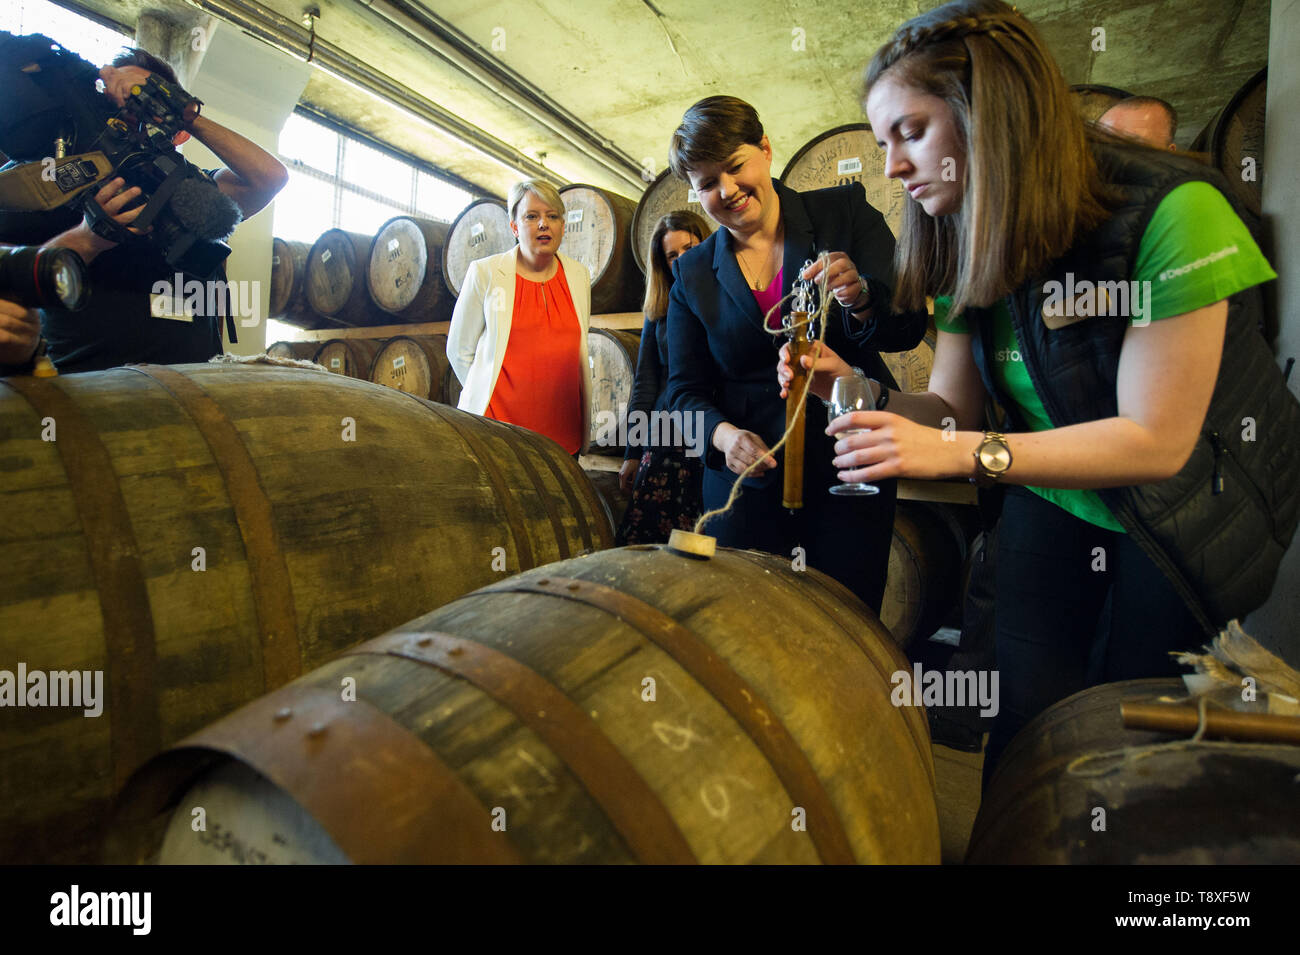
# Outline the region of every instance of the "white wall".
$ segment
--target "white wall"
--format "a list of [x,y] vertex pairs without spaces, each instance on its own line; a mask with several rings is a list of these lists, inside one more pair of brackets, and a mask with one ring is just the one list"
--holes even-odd
[[[1273,0],[1271,14],[1265,150],[1263,164],[1263,208],[1268,232],[1272,235],[1271,261],[1279,277],[1276,288],[1279,325],[1277,352],[1280,367],[1284,367],[1288,358],[1300,358],[1300,161],[1300,108],[1300,60],[1296,55],[1300,34],[1300,0]],[[1244,622],[1246,631],[1293,665],[1300,668],[1300,546],[1294,540],[1284,559],[1270,600]],[[1292,392],[1300,397],[1300,368],[1295,368],[1288,382]],[[1300,436],[1291,436],[1291,440],[1300,442]]]
[[[205,50],[197,62],[186,89],[204,102],[203,115],[252,141],[275,155],[280,130],[302,93],[312,68],[251,37],[229,24],[212,21]],[[229,350],[242,354],[255,354],[265,350],[266,322],[270,283],[273,204],[239,225],[230,241],[232,253],[226,263],[229,281],[258,282],[259,322],[251,328],[237,322],[238,344]],[[188,160],[205,169],[226,165],[201,143],[193,138],[181,149]]]

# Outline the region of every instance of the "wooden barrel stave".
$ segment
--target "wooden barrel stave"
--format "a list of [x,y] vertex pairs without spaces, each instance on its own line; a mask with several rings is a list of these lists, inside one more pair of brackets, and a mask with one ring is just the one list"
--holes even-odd
[[1134,95],[1124,90],[1109,86],[1093,84],[1076,84],[1069,89],[1080,113],[1087,122],[1095,122],[1108,110],[1117,103]]
[[[101,836],[102,810],[131,769],[158,750],[364,638],[366,626],[391,626],[502,576],[492,565],[497,546],[509,571],[612,544],[612,528],[576,464],[558,448],[518,429],[320,371],[265,365],[181,366],[113,370],[52,380],[10,379],[0,386],[0,423],[14,437],[0,446],[7,479],[0,495],[10,519],[0,534],[0,556],[29,570],[0,581],[0,626],[12,651],[33,670],[101,670],[109,702],[98,720],[55,707],[10,709],[0,736],[0,858],[8,862],[87,861]],[[233,429],[252,463],[246,477],[229,470],[231,457],[160,382],[195,382]],[[269,503],[269,545],[248,543],[235,512],[259,492]],[[65,453],[91,486],[116,486],[118,505],[83,504],[65,466]],[[111,554],[110,571],[138,574],[136,588],[99,581],[94,554]],[[265,643],[266,613],[279,608],[297,622],[282,640]],[[106,644],[105,619],[143,619],[120,633],[120,644]],[[249,550],[284,570],[279,583],[253,568]],[[106,540],[100,532],[105,513],[119,511],[124,531]],[[57,410],[58,442],[40,441],[41,419]],[[354,442],[343,439],[344,417],[355,421]],[[206,569],[194,569],[195,547],[203,547]],[[102,457],[106,471],[88,471]],[[15,392],[32,388],[32,401]]]
[[682,210],[697,213],[714,232],[718,225],[704,211],[689,184],[677,179],[669,167],[659,174],[642,195],[637,203],[631,226],[631,234],[633,250],[638,266],[643,274],[648,274],[649,262],[649,245],[656,225],[662,216],[671,212]]
[[948,506],[903,500],[897,504],[885,591],[882,601],[880,618],[903,648],[918,640],[928,638],[939,628],[961,600],[961,582],[968,541],[961,519]]
[[471,261],[510,250],[517,244],[510,227],[509,213],[504,203],[491,199],[481,199],[470,203],[451,225],[447,240],[443,247],[442,268],[444,279],[453,296],[458,296]]
[[933,368],[937,335],[932,318],[921,344],[905,352],[880,352],[880,356],[901,391],[911,393],[923,393],[928,390],[929,381]]
[[[634,383],[640,344],[640,335],[630,331],[606,329],[591,329],[588,333],[588,347],[591,381],[590,398],[591,402],[590,445],[593,449],[602,448],[610,452],[623,450],[624,445],[621,439]],[[611,413],[618,421],[618,430],[610,435],[607,423],[603,434],[601,425],[608,421]]]
[[644,282],[632,252],[631,225],[635,212],[635,204],[625,197],[587,185],[573,184],[559,190],[566,209],[565,235],[560,250],[588,267],[591,277],[591,314],[627,312],[639,309],[644,291]]
[[[1052,864],[1262,864],[1300,861],[1300,817],[1295,812],[1295,777],[1300,771],[1300,749],[1294,746],[1200,743],[1153,750],[1125,766],[1121,759],[1087,759],[1128,747],[1141,748],[1177,739],[1167,734],[1124,729],[1120,712],[1121,702],[1186,697],[1181,678],[1133,680],[1093,687],[1063,700],[1039,715],[1011,741],[991,779],[972,832],[966,861],[973,863]],[[1107,810],[1105,831],[1092,828],[1097,807]]]
[[799,149],[787,164],[780,177],[783,184],[796,191],[806,191],[859,182],[864,186],[868,203],[879,211],[896,237],[900,232],[905,196],[901,181],[887,179],[884,174],[885,158],[868,123],[855,123],[834,128],[815,137]]
[[316,355],[320,350],[321,344],[317,342],[279,341],[267,346],[267,355],[274,358],[283,358],[307,361],[314,361]]
[[[1262,214],[1262,188],[1267,90],[1267,66],[1249,79],[1200,133],[1192,144],[1190,151],[1209,154],[1215,167],[1223,173],[1233,194],[1257,217]],[[1253,177],[1247,178],[1243,164],[1244,159],[1252,159]]]
[[[703,862],[938,861],[938,828],[933,796],[933,765],[922,713],[892,706],[887,673],[907,664],[865,606],[841,588],[813,588],[822,596],[810,604],[803,583],[818,572],[795,573],[782,558],[724,550],[710,561],[689,561],[659,547],[637,547],[562,562],[482,590],[379,639],[197,735],[138,774],[122,797],[114,842],[118,859],[150,859],[170,809],[188,814],[195,759],[244,733],[267,734],[250,721],[319,689],[334,696],[345,673],[356,678],[359,697],[388,714],[457,774],[482,810],[483,825],[455,861],[489,861],[508,845],[525,862],[697,861]],[[322,826],[353,861],[410,860],[412,840],[396,829],[417,823],[390,819],[384,847],[363,837],[363,823],[331,807],[348,806],[348,774],[297,775],[289,795],[335,820]],[[254,743],[234,750],[244,762],[272,777],[299,761],[291,733],[285,745]],[[490,674],[507,675],[522,664],[553,696],[543,713]],[[795,615],[806,625],[779,633],[746,620]],[[486,820],[492,806],[506,811],[507,831],[492,833]],[[612,792],[600,780],[629,771],[627,791]],[[645,676],[655,679],[655,703],[640,699]],[[432,845],[421,861],[449,860],[446,848]],[[416,662],[421,653],[450,653],[436,666]],[[795,806],[807,812],[807,832],[791,825]],[[576,748],[566,748],[569,734],[597,733]],[[358,711],[341,706],[338,720]],[[920,737],[908,727],[920,718]]]
[[410,216],[397,216],[387,221],[376,234],[368,257],[367,288],[375,305],[396,320],[415,322],[447,321],[451,317],[453,298],[444,282],[442,272],[443,252],[449,231],[447,223]]

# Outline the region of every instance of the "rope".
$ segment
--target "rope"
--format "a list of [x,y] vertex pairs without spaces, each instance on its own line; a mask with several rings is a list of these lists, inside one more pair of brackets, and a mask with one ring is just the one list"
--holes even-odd
[[[1136,762],[1158,753],[1187,750],[1197,747],[1213,749],[1226,749],[1236,752],[1264,749],[1273,750],[1277,744],[1222,741],[1207,741],[1203,739],[1206,728],[1207,697],[1201,696],[1198,700],[1198,727],[1190,738],[1138,746],[1127,746],[1103,752],[1085,754],[1074,759],[1066,767],[1066,774],[1082,778],[1099,778],[1130,767]],[[1087,771],[1080,769],[1089,762],[1116,758],[1121,760],[1108,767]]]
[[[826,293],[826,282],[828,274],[828,254],[824,252],[819,257],[823,266],[818,285],[820,294],[817,310],[802,321],[775,329],[770,328],[768,323],[772,315],[795,294],[793,290],[770,308],[763,318],[762,330],[773,337],[821,320],[823,330],[827,327],[825,321],[831,297]],[[701,534],[706,523],[715,517],[727,513],[740,495],[743,480],[760,465],[768,454],[760,456],[736,478],[728,498],[722,507],[706,512],[699,517],[693,529],[694,533]],[[795,415],[779,441],[767,453],[773,455],[783,447],[805,412],[807,399],[815,373],[809,369]],[[812,355],[814,367],[821,353],[822,339],[814,341]]]

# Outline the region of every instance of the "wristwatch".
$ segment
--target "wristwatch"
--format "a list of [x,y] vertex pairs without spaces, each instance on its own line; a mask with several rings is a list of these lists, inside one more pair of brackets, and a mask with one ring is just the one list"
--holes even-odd
[[1009,469],[1012,463],[1012,454],[1004,434],[985,430],[983,439],[973,454],[976,465],[976,476],[970,480],[980,487],[988,487],[998,481]]

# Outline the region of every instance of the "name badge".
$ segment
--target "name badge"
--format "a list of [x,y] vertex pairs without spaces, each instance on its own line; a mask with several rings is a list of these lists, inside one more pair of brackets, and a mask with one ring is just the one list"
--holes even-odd
[[155,294],[150,294],[150,308],[152,317],[193,323],[194,317],[194,310],[193,303],[182,300],[175,300],[171,295]]

